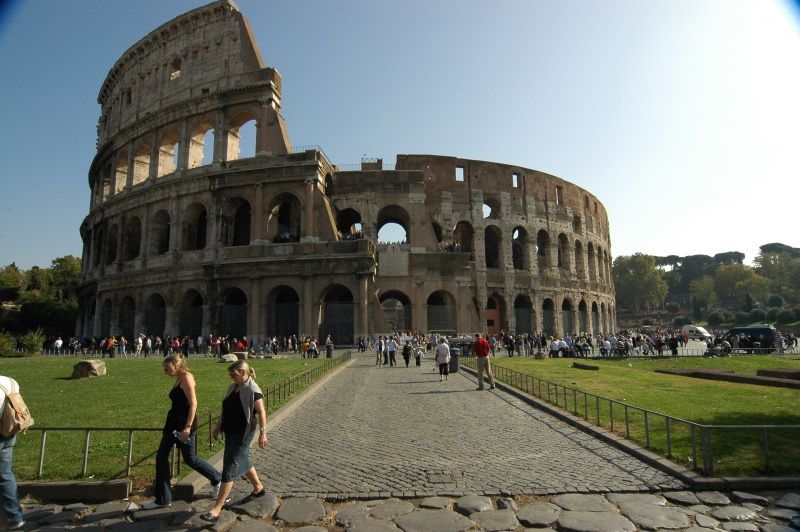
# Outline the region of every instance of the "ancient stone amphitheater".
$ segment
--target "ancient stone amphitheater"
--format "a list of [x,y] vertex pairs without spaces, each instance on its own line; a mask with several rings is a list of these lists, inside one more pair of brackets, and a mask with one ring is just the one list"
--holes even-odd
[[[219,0],[171,20],[137,42],[114,64],[100,90],[97,152],[89,171],[91,209],[80,227],[84,245],[77,334],[85,336],[133,335],[229,335],[259,340],[267,336],[297,334],[332,338],[340,346],[393,330],[444,331],[451,333],[597,332],[612,329],[615,321],[608,218],[603,205],[590,192],[552,175],[514,165],[432,155],[398,155],[393,165],[366,159],[357,167],[337,167],[317,146],[292,147],[281,113],[281,76],[274,68],[265,67],[247,21],[232,1]],[[378,231],[388,223],[401,227],[404,236],[391,243],[378,242]],[[253,153],[240,151],[240,140],[247,127],[255,133]]]

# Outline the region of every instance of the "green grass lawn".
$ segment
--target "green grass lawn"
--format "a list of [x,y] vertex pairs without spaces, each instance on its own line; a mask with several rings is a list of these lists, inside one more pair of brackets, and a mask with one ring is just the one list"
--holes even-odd
[[[105,359],[108,375],[71,381],[72,368],[79,358],[32,357],[28,358],[0,358],[0,374],[15,378],[20,384],[22,394],[35,420],[35,428],[64,427],[162,428],[170,405],[168,394],[175,381],[163,373],[161,358]],[[188,364],[197,381],[199,433],[198,454],[206,459],[222,447],[209,448],[208,418],[201,415],[219,409],[223,395],[231,381],[225,364],[210,358],[190,358]],[[85,431],[48,431],[42,480],[61,480],[81,478]],[[93,431],[90,438],[87,477],[99,480],[125,477],[127,460],[128,431]],[[256,371],[256,381],[263,389],[325,362],[325,359],[252,359],[248,362]],[[14,454],[15,471],[19,480],[35,480],[38,465],[41,431],[31,430],[18,436]],[[160,436],[160,430],[153,432],[135,432],[132,479],[148,483],[154,472],[154,459]],[[270,400],[270,410],[275,410],[283,403]]]
[[[557,359],[501,358],[492,360],[494,364],[593,394],[614,399],[635,406],[705,425],[800,425],[800,390],[708,380],[655,373],[657,368],[711,368],[732,370],[744,374],[755,374],[758,369],[777,368],[800,368],[800,360],[768,355],[715,358],[680,358],[609,360],[591,360],[586,362],[600,367],[599,371],[572,369],[573,359]],[[766,474],[800,475],[800,431],[794,430],[769,432],[769,445],[772,471],[764,468],[761,430],[715,430],[712,440],[716,476],[752,476]],[[690,466],[692,459],[689,430],[672,423],[671,459]],[[614,419],[616,432],[640,443],[644,443],[644,416],[629,409],[630,433],[625,433],[623,408],[615,407]],[[650,448],[666,456],[667,446],[663,418],[648,416],[651,432]],[[566,399],[568,409],[596,421],[597,407],[595,402],[569,392]],[[606,403],[600,409],[600,424],[610,429],[610,414]],[[563,407],[565,399],[561,397],[559,402]]]

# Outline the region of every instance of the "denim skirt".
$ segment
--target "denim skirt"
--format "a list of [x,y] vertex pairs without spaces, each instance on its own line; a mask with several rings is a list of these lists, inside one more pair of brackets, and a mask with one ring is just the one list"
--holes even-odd
[[223,459],[222,482],[232,482],[244,475],[248,471],[253,467],[249,459],[250,445],[252,441],[252,437],[248,438],[248,441],[244,442],[244,433],[225,433],[225,443]]

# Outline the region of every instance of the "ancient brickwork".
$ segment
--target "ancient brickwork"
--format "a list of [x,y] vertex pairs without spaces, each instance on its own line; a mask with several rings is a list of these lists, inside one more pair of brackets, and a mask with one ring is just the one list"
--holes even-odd
[[[78,334],[101,336],[146,334],[192,336],[222,334],[254,338],[290,334],[330,336],[341,345],[394,329],[457,332],[594,332],[610,330],[615,322],[608,219],[604,208],[593,194],[555,176],[512,165],[432,155],[398,155],[393,169],[386,169],[380,160],[366,161],[356,170],[335,167],[319,147],[292,147],[281,114],[281,78],[276,69],[265,67],[246,20],[231,1],[220,0],[177,17],[133,45],[112,67],[98,97],[101,108],[97,152],[90,168],[91,208],[81,227],[84,246]],[[378,231],[393,222],[406,232],[399,243],[377,244]],[[254,153],[243,153],[240,138],[245,127],[254,129]]]

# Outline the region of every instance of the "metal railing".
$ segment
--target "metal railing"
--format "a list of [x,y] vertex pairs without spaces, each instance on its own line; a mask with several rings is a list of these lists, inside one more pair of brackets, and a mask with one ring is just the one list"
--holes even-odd
[[[125,477],[130,476],[133,463],[135,434],[145,432],[162,432],[164,427],[35,427],[28,428],[28,432],[41,432],[36,478],[41,479],[43,475],[48,434],[52,432],[84,432],[81,477],[87,477],[89,472],[89,459],[92,434],[99,432],[128,432],[125,462]],[[294,394],[304,389],[330,371],[352,357],[349,349],[336,358],[324,359],[323,363],[268,387],[262,387],[266,412],[269,414]],[[208,449],[212,449],[214,443],[212,432],[215,417],[219,415],[221,408],[217,408],[197,415],[198,427],[195,445],[199,445],[207,432]],[[172,468],[174,475],[180,475],[181,465],[177,447],[173,447]]]
[[[708,476],[715,475],[715,464],[720,457],[715,455],[714,432],[736,431],[743,444],[747,442],[753,443],[754,438],[745,436],[746,430],[758,433],[761,461],[765,471],[774,471],[770,446],[770,433],[789,431],[796,435],[792,438],[796,442],[800,436],[800,425],[706,425],[686,420],[609,398],[543,379],[493,363],[492,368],[494,378],[556,406],[597,426],[607,428],[614,433],[641,444],[646,448],[670,458],[675,457],[676,448],[683,450],[688,446],[690,454],[685,461],[690,462],[692,469]],[[470,369],[477,370],[475,357],[462,357],[459,362]]]

